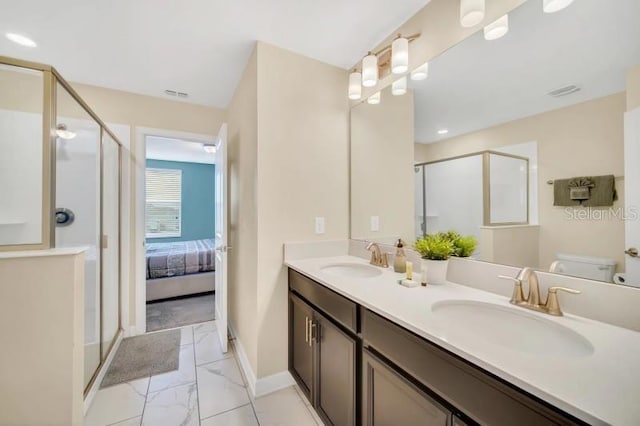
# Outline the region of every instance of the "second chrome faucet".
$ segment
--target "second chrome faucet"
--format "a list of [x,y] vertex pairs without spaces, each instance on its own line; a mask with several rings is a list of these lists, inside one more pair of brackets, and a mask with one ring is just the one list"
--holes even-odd
[[[547,296],[547,300],[542,305],[541,301],[538,277],[535,271],[531,268],[525,267],[520,272],[516,278],[500,275],[499,278],[511,280],[514,282],[514,289],[510,303],[524,308],[557,316],[562,316],[563,312],[561,311],[557,295],[557,291],[564,291],[573,294],[580,294],[580,291],[564,287],[550,287]],[[523,282],[528,284],[528,295],[525,299],[523,291]]]

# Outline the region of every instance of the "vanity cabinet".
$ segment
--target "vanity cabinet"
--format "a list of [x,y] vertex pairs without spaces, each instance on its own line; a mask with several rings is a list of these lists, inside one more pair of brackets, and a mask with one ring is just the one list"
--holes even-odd
[[[355,426],[357,422],[357,369],[358,339],[355,333],[356,305],[325,288],[312,288],[319,285],[292,271],[290,275],[289,314],[289,370],[320,416],[327,425],[342,426]],[[350,325],[353,329],[344,326],[344,322]],[[340,317],[343,321],[339,321],[333,315]]]
[[584,423],[442,348],[295,271],[289,270],[289,370],[327,426],[386,426],[441,425],[461,426],[477,424],[496,425],[575,425]]
[[394,370],[390,366],[365,349],[363,356],[363,394],[364,398],[363,411],[363,424],[367,426],[416,426],[418,418],[421,424],[432,426],[450,426],[452,419],[452,413]]

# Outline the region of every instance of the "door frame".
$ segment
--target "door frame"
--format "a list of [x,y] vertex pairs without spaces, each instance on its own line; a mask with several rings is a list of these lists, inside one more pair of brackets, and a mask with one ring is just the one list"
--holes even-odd
[[135,218],[134,223],[134,239],[135,245],[133,250],[135,263],[134,272],[134,293],[130,295],[134,299],[135,313],[135,323],[129,327],[129,336],[137,335],[146,333],[146,278],[145,219],[145,203],[144,196],[145,192],[146,146],[146,136],[155,136],[182,140],[186,142],[198,142],[208,144],[216,143],[217,136],[212,135],[145,127],[135,127],[135,150],[133,174],[135,185],[133,189]]

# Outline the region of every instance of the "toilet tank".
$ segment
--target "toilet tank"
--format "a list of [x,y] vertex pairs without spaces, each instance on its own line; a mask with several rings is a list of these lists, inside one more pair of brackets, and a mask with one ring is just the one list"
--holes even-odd
[[616,267],[616,261],[612,259],[558,253],[556,261],[550,266],[550,272],[584,278],[598,281],[613,282],[613,277]]

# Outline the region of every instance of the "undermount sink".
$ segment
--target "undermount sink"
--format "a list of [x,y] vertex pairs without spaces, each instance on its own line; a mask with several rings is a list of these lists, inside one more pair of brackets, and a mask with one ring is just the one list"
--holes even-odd
[[339,263],[327,265],[321,268],[321,271],[335,276],[359,278],[370,278],[378,276],[382,274],[382,270],[376,267],[364,264],[352,263]]
[[436,302],[432,307],[432,311],[448,340],[463,339],[487,342],[521,352],[545,356],[568,357],[583,357],[591,355],[594,350],[593,345],[582,335],[562,325],[526,311],[519,312],[521,308],[503,306],[490,303],[461,300]]

